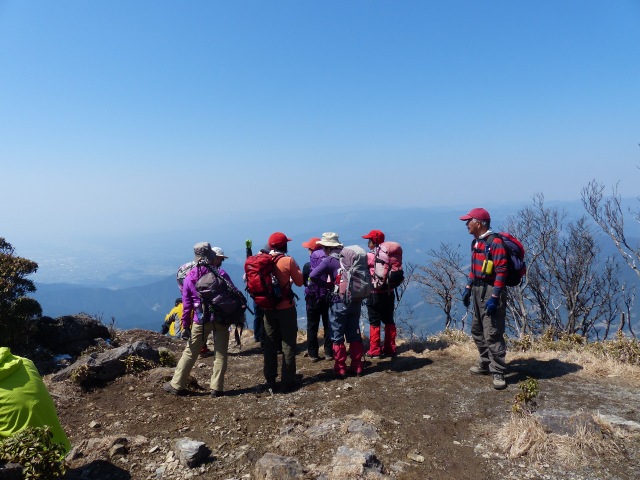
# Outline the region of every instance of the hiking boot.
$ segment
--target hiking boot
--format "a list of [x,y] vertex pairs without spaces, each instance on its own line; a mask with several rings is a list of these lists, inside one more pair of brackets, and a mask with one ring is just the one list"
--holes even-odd
[[368,351],[365,355],[366,358],[374,359],[378,359],[382,358],[382,355],[378,354],[370,354]]
[[296,381],[290,383],[284,384],[282,384],[280,389],[280,393],[290,393],[294,392],[300,388],[301,388],[302,384],[302,382],[298,380],[294,380]]
[[211,392],[211,397],[218,398],[218,397],[222,397],[224,394],[224,392],[223,391],[213,390]]
[[503,374],[499,373],[494,373],[493,376],[493,388],[499,390],[507,388],[507,384]]
[[482,365],[476,365],[474,366],[473,366],[469,369],[470,373],[480,375],[488,375],[490,372],[488,368]]
[[214,354],[214,352],[209,349],[208,348],[205,344],[201,349],[199,353],[200,358],[206,358]]
[[166,382],[168,383],[163,384],[162,388],[164,391],[177,396],[182,396],[186,395],[186,390],[184,389],[180,390],[176,389],[172,386],[170,382]]

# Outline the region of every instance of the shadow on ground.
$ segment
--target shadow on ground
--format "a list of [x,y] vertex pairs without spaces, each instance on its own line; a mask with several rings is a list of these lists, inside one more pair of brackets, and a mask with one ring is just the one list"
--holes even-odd
[[107,461],[100,460],[96,460],[79,468],[72,469],[68,470],[64,478],[72,480],[84,480],[88,479],[95,480],[129,480],[132,478],[129,472],[118,467]]
[[583,367],[577,364],[563,361],[558,359],[542,360],[534,358],[521,358],[510,362],[508,368],[510,372],[515,372],[515,375],[509,375],[511,383],[524,380],[528,377],[532,377],[538,379],[550,379],[560,377],[580,371]]

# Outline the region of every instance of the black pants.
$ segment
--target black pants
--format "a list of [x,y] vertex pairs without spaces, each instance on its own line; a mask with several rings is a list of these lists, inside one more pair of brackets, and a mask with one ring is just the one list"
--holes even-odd
[[321,320],[324,330],[324,350],[325,356],[333,356],[332,351],[331,328],[329,320],[329,312],[330,302],[325,298],[317,299],[306,296],[307,327],[308,353],[310,357],[317,357],[319,352],[318,333],[319,325]]
[[378,328],[381,324],[395,324],[394,317],[395,297],[394,290],[387,291],[389,292],[372,293],[367,300],[367,310],[369,324]]

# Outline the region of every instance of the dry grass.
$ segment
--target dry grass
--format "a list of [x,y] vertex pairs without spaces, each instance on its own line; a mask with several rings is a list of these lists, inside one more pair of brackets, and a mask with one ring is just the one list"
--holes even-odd
[[532,356],[541,361],[547,361],[558,359],[564,362],[580,365],[583,368],[575,375],[602,378],[623,378],[626,383],[640,386],[640,366],[622,363],[612,358],[604,358],[589,351],[571,351],[563,352],[551,350],[534,350],[536,351],[518,352],[508,352],[508,360],[511,361],[531,358]]
[[450,329],[430,336],[412,336],[409,338],[399,338],[397,344],[403,347],[403,350],[409,350],[420,354],[424,352],[433,351],[447,351],[451,353],[477,352],[475,345],[469,335],[459,330]]
[[[637,340],[621,337],[605,342],[588,342],[572,337],[550,340],[547,335],[537,340],[527,336],[522,339],[508,341],[508,361],[534,358],[541,361],[559,360],[580,365],[583,369],[577,374],[603,378],[621,378],[633,385],[640,385],[640,364],[637,360],[637,351],[640,347]],[[477,350],[473,341],[469,335],[459,330],[447,330],[428,337],[415,337],[399,340],[398,344],[405,349],[421,354],[436,351],[473,360],[477,358]]]
[[607,423],[597,416],[592,417],[597,429],[590,428],[585,424],[576,426],[575,432],[571,435],[560,435],[546,432],[536,414],[519,415],[513,414],[510,419],[497,433],[497,442],[500,451],[506,454],[508,458],[526,458],[532,462],[552,462],[578,464],[590,464],[603,457],[616,458],[623,460],[626,456],[625,444],[629,442],[639,442],[640,434],[628,432]]
[[497,443],[499,450],[506,454],[509,458],[518,458],[526,455],[533,461],[540,461],[552,451],[552,445],[538,418],[533,415],[517,415],[513,414],[510,419],[497,433]]

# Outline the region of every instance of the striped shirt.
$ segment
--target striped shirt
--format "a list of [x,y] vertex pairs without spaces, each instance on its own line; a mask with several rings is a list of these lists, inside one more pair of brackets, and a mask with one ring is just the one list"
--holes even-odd
[[485,239],[493,233],[489,230],[479,238],[472,241],[472,251],[471,266],[469,276],[469,285],[475,280],[481,280],[493,286],[493,296],[499,296],[506,283],[507,269],[507,254],[504,243],[500,237],[495,236],[489,247],[490,249],[490,257],[493,262],[493,271],[490,276],[482,272],[484,262],[487,258],[486,250],[487,246]]

